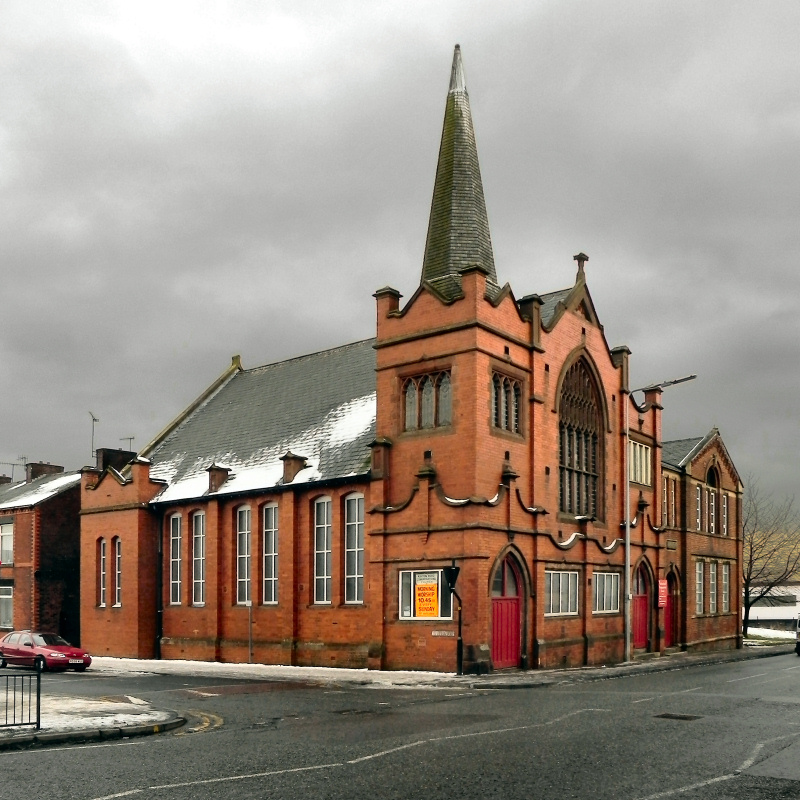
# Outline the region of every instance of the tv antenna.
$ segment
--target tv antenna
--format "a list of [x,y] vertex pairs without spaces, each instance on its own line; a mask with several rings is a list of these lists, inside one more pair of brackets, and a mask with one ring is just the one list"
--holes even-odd
[[92,420],[91,446],[91,453],[92,457],[95,457],[96,453],[94,445],[95,426],[100,420],[95,416],[93,412],[89,411],[90,416]]
[[120,441],[126,441],[128,444],[128,451],[132,451],[132,441],[134,440],[135,436],[129,436],[127,437],[122,437],[121,436]]

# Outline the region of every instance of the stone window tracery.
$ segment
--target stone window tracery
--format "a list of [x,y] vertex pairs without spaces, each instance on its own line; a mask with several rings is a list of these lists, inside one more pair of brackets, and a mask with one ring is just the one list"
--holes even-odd
[[520,433],[520,409],[522,393],[520,381],[494,372],[492,379],[492,423],[494,427],[516,433]]
[[448,426],[452,421],[452,391],[450,371],[442,371],[408,378],[404,381],[402,391],[404,402],[404,429],[408,431]]
[[596,384],[584,362],[579,360],[570,367],[563,381],[559,406],[560,512],[602,518],[603,509],[600,500],[600,492],[603,455],[602,421]]

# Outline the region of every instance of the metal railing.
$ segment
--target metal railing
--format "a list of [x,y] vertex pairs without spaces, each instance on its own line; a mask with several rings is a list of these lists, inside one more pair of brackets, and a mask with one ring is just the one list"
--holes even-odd
[[0,728],[28,726],[34,726],[37,731],[41,726],[41,672],[38,668],[32,673],[10,673],[5,670],[0,673]]

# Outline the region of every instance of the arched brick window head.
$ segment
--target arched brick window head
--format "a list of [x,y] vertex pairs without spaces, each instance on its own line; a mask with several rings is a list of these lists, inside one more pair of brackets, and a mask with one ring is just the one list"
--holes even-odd
[[569,369],[562,384],[559,409],[560,512],[602,518],[601,485],[602,466],[604,462],[602,426],[602,419],[595,381],[583,360],[578,360]]

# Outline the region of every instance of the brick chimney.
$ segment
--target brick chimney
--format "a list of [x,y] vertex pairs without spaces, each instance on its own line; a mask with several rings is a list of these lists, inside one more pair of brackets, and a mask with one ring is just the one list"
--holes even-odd
[[307,457],[294,454],[290,451],[279,458],[283,463],[284,467],[283,472],[283,484],[291,483],[299,472],[306,467],[307,461]]
[[125,451],[120,449],[108,448],[96,448],[96,461],[97,469],[102,472],[110,467],[118,471],[120,471],[137,457],[137,453],[132,451]]
[[220,488],[227,480],[231,472],[230,468],[212,463],[213,464],[206,469],[209,475],[209,493],[217,492]]
[[25,465],[26,469],[26,484],[43,476],[50,475],[61,474],[64,470],[63,466],[40,462],[30,462]]

